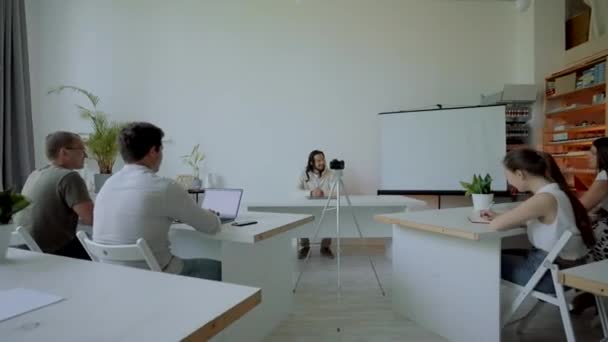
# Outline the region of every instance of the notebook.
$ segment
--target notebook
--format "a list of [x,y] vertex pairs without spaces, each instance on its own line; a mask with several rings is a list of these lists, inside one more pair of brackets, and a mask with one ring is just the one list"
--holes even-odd
[[490,221],[488,219],[481,217],[479,213],[475,212],[468,215],[468,217],[469,221],[473,223],[484,224],[488,224],[492,221]]
[[0,322],[4,321],[29,312],[58,302],[64,299],[64,298],[29,289],[17,288],[0,291]]

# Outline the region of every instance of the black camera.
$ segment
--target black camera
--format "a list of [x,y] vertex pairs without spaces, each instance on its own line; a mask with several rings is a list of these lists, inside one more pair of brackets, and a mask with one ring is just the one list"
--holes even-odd
[[334,159],[330,161],[330,169],[335,170],[343,170],[345,167],[345,162],[342,160]]

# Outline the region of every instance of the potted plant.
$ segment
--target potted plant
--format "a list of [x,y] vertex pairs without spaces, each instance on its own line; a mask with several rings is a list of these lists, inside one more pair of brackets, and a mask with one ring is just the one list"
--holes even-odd
[[85,96],[91,104],[91,108],[87,108],[77,104],[81,117],[84,119],[90,120],[93,130],[84,141],[90,154],[97,162],[99,169],[99,174],[95,174],[95,193],[99,191],[107,179],[111,176],[118,152],[118,138],[122,125],[118,123],[109,120],[107,114],[99,110],[97,106],[100,100],[97,96],[83,89],[73,86],[60,86],[50,90],[48,94],[55,93],[59,93],[65,90],[71,90]]
[[15,225],[11,223],[14,214],[26,208],[30,203],[25,197],[18,193],[16,193],[11,190],[8,190],[0,192],[0,262],[5,260],[8,247],[10,243],[12,233],[15,229]]
[[189,155],[181,156],[182,161],[186,164],[190,166],[192,170],[192,174],[193,178],[191,188],[194,189],[200,189],[202,186],[202,181],[200,178],[200,163],[204,160],[205,156],[202,152],[199,151],[199,144],[196,144]]
[[492,177],[488,174],[484,178],[480,175],[474,175],[471,183],[463,182],[459,182],[466,191],[465,195],[467,196],[471,195],[473,198],[473,204],[474,210],[485,210],[490,208],[493,202],[493,195],[491,192],[491,187]]

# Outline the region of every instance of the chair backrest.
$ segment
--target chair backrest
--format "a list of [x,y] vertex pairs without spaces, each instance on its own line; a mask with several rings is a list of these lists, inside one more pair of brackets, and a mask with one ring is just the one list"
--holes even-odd
[[111,262],[124,262],[145,261],[149,268],[154,271],[162,271],[157,261],[147,243],[143,238],[138,239],[135,244],[119,245],[108,245],[95,242],[89,239],[85,232],[80,231],[76,233],[79,240],[93,261],[98,262],[110,261]]
[[545,259],[545,262],[548,262],[552,264],[554,263],[559,254],[563,249],[569,241],[572,236],[573,236],[573,232],[569,230],[566,230],[562,235],[558,241],[550,251]]
[[10,243],[9,241],[9,246],[16,247],[14,246],[26,245],[30,251],[42,253],[41,249],[26,229],[22,226],[18,226],[12,233]]

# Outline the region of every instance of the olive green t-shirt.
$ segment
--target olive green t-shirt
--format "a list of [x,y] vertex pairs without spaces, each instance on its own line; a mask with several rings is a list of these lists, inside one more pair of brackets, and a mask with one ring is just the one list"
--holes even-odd
[[78,215],[72,209],[74,205],[91,201],[85,182],[79,174],[75,171],[55,166],[49,165],[30,174],[21,193],[30,200],[31,204],[24,210],[16,214],[14,222],[18,225],[22,226],[28,230],[36,242],[45,253],[53,253],[65,246],[75,238],[75,234],[78,223]]

